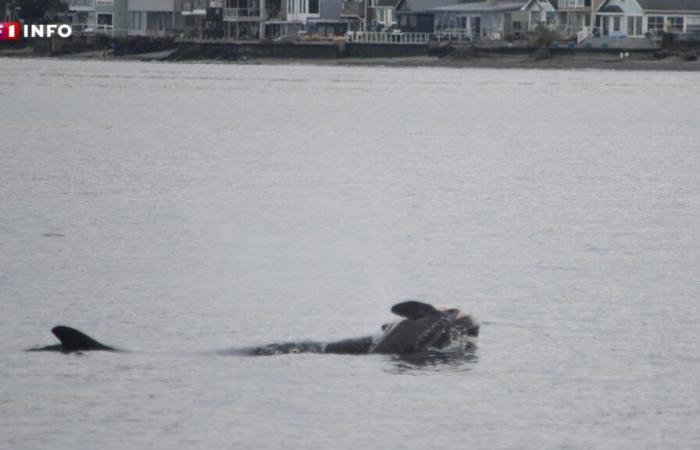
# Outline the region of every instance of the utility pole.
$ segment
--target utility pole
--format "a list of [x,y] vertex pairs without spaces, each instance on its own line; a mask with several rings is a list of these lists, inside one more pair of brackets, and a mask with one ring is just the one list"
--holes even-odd
[[261,41],[265,39],[265,32],[266,10],[266,4],[265,0],[259,0],[260,2],[260,18],[259,37],[259,41]]
[[368,4],[369,0],[363,0],[364,8],[364,30],[365,32],[368,31]]

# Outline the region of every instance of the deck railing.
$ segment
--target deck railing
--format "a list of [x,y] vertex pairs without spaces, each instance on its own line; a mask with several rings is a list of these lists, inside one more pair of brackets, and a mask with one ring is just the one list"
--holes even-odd
[[69,10],[74,11],[95,10],[95,0],[70,0],[68,4]]
[[432,33],[416,33],[412,32],[406,33],[388,33],[380,32],[358,31],[352,31],[345,34],[346,42],[369,43],[404,44],[427,44],[430,40]]
[[434,33],[434,40],[439,41],[455,41],[462,42],[478,40],[480,36],[468,33],[460,29],[447,29]]

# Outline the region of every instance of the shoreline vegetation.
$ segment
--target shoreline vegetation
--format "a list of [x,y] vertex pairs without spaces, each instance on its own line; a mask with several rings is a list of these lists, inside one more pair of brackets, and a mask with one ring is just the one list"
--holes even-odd
[[566,69],[700,71],[700,63],[695,49],[649,49],[643,50],[549,48],[545,47],[511,48],[496,47],[488,48],[469,46],[418,47],[400,49],[394,45],[372,46],[367,44],[350,48],[348,44],[323,44],[289,45],[274,43],[241,43],[175,42],[171,40],[153,40],[143,41],[134,40],[117,45],[113,43],[80,41],[64,42],[57,46],[53,43],[37,43],[15,48],[0,48],[0,57],[13,57],[26,58],[45,57],[67,60],[144,61],[250,64],[306,64],[330,66],[481,68],[498,69]]

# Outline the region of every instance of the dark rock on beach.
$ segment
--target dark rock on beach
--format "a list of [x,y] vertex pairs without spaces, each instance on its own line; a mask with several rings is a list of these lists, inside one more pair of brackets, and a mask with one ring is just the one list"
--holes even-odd
[[552,54],[550,50],[548,48],[544,47],[540,47],[534,52],[533,53],[531,58],[535,61],[539,61],[548,60],[552,58]]

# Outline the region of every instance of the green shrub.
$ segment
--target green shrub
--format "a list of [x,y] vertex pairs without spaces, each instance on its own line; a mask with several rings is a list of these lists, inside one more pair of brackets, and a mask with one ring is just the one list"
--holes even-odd
[[558,32],[549,28],[546,24],[539,24],[535,29],[535,38],[533,42],[533,46],[544,48],[548,48],[553,42],[558,41],[560,37]]

